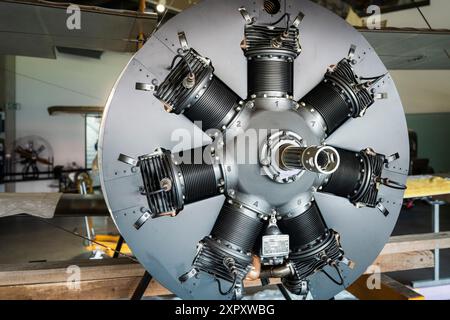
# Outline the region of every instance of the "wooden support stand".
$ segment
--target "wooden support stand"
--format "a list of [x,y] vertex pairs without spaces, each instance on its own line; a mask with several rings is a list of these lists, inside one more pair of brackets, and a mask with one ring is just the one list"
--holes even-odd
[[[71,261],[20,264],[16,265],[0,265],[0,300],[5,299],[130,299],[139,283],[145,271],[141,265],[125,258],[115,259]],[[433,267],[433,254],[430,250],[436,247],[445,248],[450,248],[450,232],[442,232],[437,234],[423,234],[392,237],[374,264],[383,272],[388,272]],[[373,271],[370,267],[364,275],[347,289],[360,299],[420,299],[421,296],[381,273],[381,281],[383,290],[368,290],[367,281]],[[173,294],[152,278],[143,296],[159,296],[169,295]],[[260,281],[245,281],[245,287],[251,287],[260,286]],[[279,279],[271,279],[271,284],[280,284]],[[77,273],[80,277],[77,283]]]
[[424,297],[415,291],[391,278],[384,274],[380,274],[380,280],[379,287],[375,287],[372,289],[368,289],[368,283],[373,284],[370,278],[372,275],[366,274],[362,276],[350,286],[346,289],[351,293],[359,299],[362,300],[424,300]]
[[388,254],[410,252],[414,251],[433,250],[436,248],[444,249],[445,248],[450,248],[450,232],[439,232],[437,233],[431,233],[419,234],[396,236],[391,237],[389,241],[383,249],[382,254]]
[[[0,265],[0,300],[17,299],[46,299],[50,300],[57,299],[130,299],[139,283],[145,271],[141,265],[125,258],[115,259],[71,261],[57,262],[31,263],[15,265]],[[152,278],[143,296],[163,296],[173,294]],[[249,287],[260,286],[260,281],[246,281],[244,286]],[[78,266],[79,270],[80,281],[76,282],[75,274]],[[279,279],[271,279],[272,284],[279,283]]]
[[[358,298],[376,300],[382,299],[409,300],[422,300],[425,298],[412,289],[388,277],[384,272],[388,272],[426,268],[434,268],[434,257],[433,250],[437,248],[450,248],[450,232],[432,233],[396,236],[391,237],[389,242],[385,246],[380,255],[376,260],[358,280],[346,289]],[[379,268],[380,273],[380,288],[376,289],[371,289],[371,277],[376,276],[372,274],[374,271],[374,266]]]

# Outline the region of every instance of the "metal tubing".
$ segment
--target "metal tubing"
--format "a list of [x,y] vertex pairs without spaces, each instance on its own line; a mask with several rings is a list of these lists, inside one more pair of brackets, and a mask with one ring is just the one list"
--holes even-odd
[[260,273],[260,278],[282,278],[287,276],[292,275],[293,271],[291,266],[289,265],[284,265],[280,266],[266,269],[262,269]]
[[[450,278],[440,279],[440,250],[437,246],[434,251],[434,276],[432,280],[416,281],[412,283],[414,288],[419,288],[437,286],[446,285],[450,284]],[[423,199],[428,202],[432,207],[432,227],[434,233],[440,233],[440,206],[444,204],[445,202],[438,200],[434,200],[428,197]]]
[[[440,227],[440,210],[439,212],[440,207],[440,203],[439,202],[435,202],[431,205],[433,205],[433,225],[434,233],[439,233]],[[434,270],[434,280],[439,282],[440,278],[440,251],[438,247],[436,247],[434,253],[434,265],[435,263]]]

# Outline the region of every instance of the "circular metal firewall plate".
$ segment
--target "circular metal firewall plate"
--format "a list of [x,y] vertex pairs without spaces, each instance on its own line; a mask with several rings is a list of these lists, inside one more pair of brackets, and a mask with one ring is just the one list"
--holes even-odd
[[[223,195],[187,205],[176,217],[165,216],[144,221],[139,229],[135,227],[147,205],[146,199],[140,192],[141,176],[136,167],[119,160],[121,154],[129,156],[131,161],[160,147],[174,151],[189,149],[211,143],[211,138],[184,116],[165,112],[162,103],[149,90],[136,90],[144,84],[149,84],[148,88],[161,84],[169,73],[168,68],[180,48],[179,32],[184,32],[189,45],[213,62],[215,75],[240,97],[247,98],[247,62],[241,48],[246,21],[238,10],[245,5],[248,15],[262,23],[268,23],[280,19],[284,11],[270,15],[264,9],[264,1],[210,0],[204,1],[177,15],[160,28],[131,59],[113,88],[104,111],[99,144],[99,160],[102,189],[114,222],[137,258],[155,279],[176,295],[185,299],[229,299],[230,295],[220,295],[215,278],[208,274],[199,273],[182,284],[178,278],[191,269],[199,241],[210,233],[225,199]],[[324,144],[357,152],[369,147],[384,155],[399,154],[399,159],[383,165],[383,176],[402,184],[406,182],[409,160],[407,129],[403,109],[395,86],[385,67],[368,42],[354,29],[343,20],[327,10],[306,0],[286,0],[286,10],[294,18],[300,10],[305,15],[299,26],[302,52],[294,61],[294,84],[292,101],[297,102],[321,81],[328,68],[347,56],[350,47],[355,46],[354,59],[359,62],[353,66],[356,73],[363,75],[387,75],[377,85],[387,99],[377,99],[362,117],[351,118],[326,139],[323,134],[324,126],[317,117],[315,110],[304,110],[303,120],[312,130],[301,130],[300,137],[315,145]],[[311,190],[295,190],[292,186],[311,186],[315,178],[306,171],[296,182],[283,184],[264,178],[279,187],[277,192],[266,192],[262,183],[256,193],[265,197],[272,204],[300,205],[314,199],[327,225],[340,234],[340,242],[346,256],[356,264],[353,268],[340,267],[344,281],[343,285],[334,284],[320,271],[309,278],[311,294],[314,299],[327,299],[334,296],[355,281],[373,262],[387,241],[396,223],[402,202],[403,191],[381,185],[378,194],[381,204],[390,212],[386,217],[377,208],[357,207],[344,198]],[[289,117],[279,129],[294,131],[293,117]],[[238,181],[242,190],[253,188],[247,181]],[[266,128],[265,120],[254,117],[251,121]],[[189,147],[180,142],[180,137],[192,137]],[[239,175],[246,175],[245,170],[239,169]],[[263,110],[261,114],[270,114],[271,110]]]

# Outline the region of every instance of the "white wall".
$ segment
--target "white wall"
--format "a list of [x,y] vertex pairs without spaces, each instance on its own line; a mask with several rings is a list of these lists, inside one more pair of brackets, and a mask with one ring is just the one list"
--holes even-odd
[[[104,105],[111,89],[120,72],[130,58],[129,54],[105,53],[100,60],[59,54],[56,60],[22,57],[17,57],[16,64],[16,98],[21,107],[17,112],[17,138],[27,135],[40,135],[52,145],[55,156],[55,163],[65,165],[73,160],[84,166],[84,121],[81,116],[73,115],[62,115],[50,117],[47,112],[47,108],[52,105]],[[399,91],[407,113],[436,112],[450,112],[450,71],[391,71]],[[421,8],[433,28],[450,28],[450,0],[431,0],[431,6]],[[416,8],[405,11],[383,14],[382,20],[388,19],[388,26],[425,28],[426,25]],[[16,184],[16,191],[45,191],[41,188],[49,185],[48,181],[43,182],[23,183]]]
[[[391,73],[401,97],[406,113],[427,113],[450,112],[450,70],[393,70]],[[423,13],[433,29],[450,29],[450,0],[431,0],[431,6],[420,7]],[[392,27],[403,27],[428,28],[425,22],[416,8],[392,13],[382,14],[382,20],[387,20],[387,26]],[[450,43],[448,48],[450,50]]]
[[[81,115],[65,115],[49,116],[47,110],[50,105],[85,105],[104,106],[110,91],[120,73],[130,58],[131,54],[111,53],[104,53],[100,59],[85,58],[71,55],[59,54],[56,60],[25,57],[16,57],[16,100],[20,107],[16,114],[16,138],[31,135],[38,135],[47,140],[53,148],[55,164],[65,165],[74,161],[83,166],[85,165],[84,154],[85,150],[84,119]],[[39,182],[22,182],[16,184],[16,192],[47,191],[42,188],[48,186],[51,181],[41,181]]]
[[405,112],[409,114],[426,113],[439,113],[450,112],[450,70],[394,70],[390,71],[400,95]]
[[[435,29],[450,29],[450,20],[449,16],[450,8],[450,1],[446,0],[431,0],[429,6],[419,7],[430,24]],[[387,27],[404,27],[425,28],[429,28],[416,8],[390,13],[382,14],[382,20],[388,20]]]

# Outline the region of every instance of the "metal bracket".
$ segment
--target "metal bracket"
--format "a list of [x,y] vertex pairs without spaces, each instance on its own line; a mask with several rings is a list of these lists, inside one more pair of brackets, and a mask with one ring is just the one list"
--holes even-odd
[[388,98],[388,94],[385,92],[381,93],[378,93],[374,94],[374,98],[379,100],[383,99],[387,99]]
[[302,21],[304,17],[305,16],[303,12],[300,11],[294,20],[293,19],[292,25],[297,28],[298,28],[298,27]]
[[391,155],[386,157],[384,162],[386,163],[384,164],[388,164],[394,161],[399,159],[400,157],[399,153],[395,153]]
[[234,298],[235,300],[239,300],[242,299],[243,293],[243,289],[241,285],[242,284],[236,284],[234,291]]
[[133,225],[138,231],[141,227],[142,227],[145,222],[151,218],[151,213],[148,211],[144,212],[139,218]]
[[186,282],[188,280],[198,274],[198,270],[194,268],[191,269],[191,270],[184,274],[179,277],[178,280],[182,283]]
[[356,52],[356,47],[357,49],[356,45],[352,44],[350,47],[348,54],[348,60],[353,60],[354,56]]
[[241,7],[238,9],[244,19],[246,23],[246,24],[250,24],[253,23],[253,19],[252,18],[247,11],[245,7]]
[[309,285],[308,281],[304,280],[301,282],[301,286],[300,295],[307,295],[309,292]]
[[348,268],[352,269],[356,266],[355,262],[351,260],[344,256],[343,256],[342,260],[340,262],[344,264],[345,266],[346,264]]
[[376,207],[386,218],[389,215],[389,211],[388,210],[381,202],[377,202]]
[[178,37],[181,48],[184,52],[188,51],[190,48],[188,44],[186,36],[184,31],[180,31],[182,32],[178,32]]
[[135,87],[136,90],[147,91],[154,91],[155,89],[155,85],[148,83],[146,83],[136,82]]
[[128,164],[132,166],[138,166],[139,162],[140,161],[136,159],[121,153],[120,155],[119,153],[118,161],[120,161],[124,163]]

